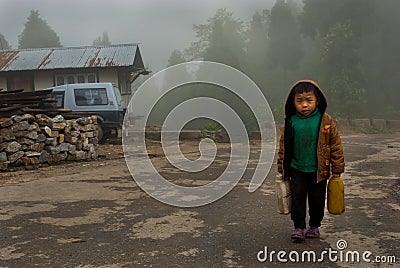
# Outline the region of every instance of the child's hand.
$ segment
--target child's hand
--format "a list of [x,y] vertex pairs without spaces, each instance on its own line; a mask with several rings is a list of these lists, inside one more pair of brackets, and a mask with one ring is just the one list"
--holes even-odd
[[332,174],[331,178],[334,178],[339,177],[340,179],[340,174],[339,174],[333,173],[335,174]]

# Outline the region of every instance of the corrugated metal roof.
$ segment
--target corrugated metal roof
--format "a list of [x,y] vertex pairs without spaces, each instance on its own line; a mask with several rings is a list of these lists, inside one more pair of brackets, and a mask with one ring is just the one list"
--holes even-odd
[[143,62],[138,63],[142,66],[133,66],[135,59],[136,53],[141,53],[137,44],[119,44],[121,45],[101,46],[69,47],[55,48],[46,48],[0,51],[0,71],[4,72],[9,71],[44,70],[54,69],[75,68],[106,67],[113,66],[131,66],[144,69]]

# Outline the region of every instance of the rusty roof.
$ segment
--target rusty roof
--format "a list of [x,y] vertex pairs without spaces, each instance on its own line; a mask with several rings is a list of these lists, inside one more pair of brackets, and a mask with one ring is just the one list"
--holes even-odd
[[52,48],[40,48],[32,49],[10,50],[0,50],[0,72],[15,71],[40,70],[75,68],[110,67],[110,66],[121,67],[129,66],[141,69],[145,68],[142,61],[138,44],[118,44],[120,45],[102,46],[68,47]]

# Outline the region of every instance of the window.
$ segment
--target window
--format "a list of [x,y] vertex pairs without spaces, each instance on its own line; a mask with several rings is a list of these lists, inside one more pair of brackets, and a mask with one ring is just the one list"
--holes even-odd
[[108,99],[106,91],[106,88],[85,88],[81,89],[74,89],[75,98],[75,102],[77,106],[83,106],[102,105],[107,105],[108,103]]
[[95,83],[96,82],[96,78],[94,74],[90,74],[89,76],[88,74],[88,81],[87,79],[88,83]]
[[78,75],[77,79],[78,83],[85,83],[85,77],[82,75]]
[[54,104],[55,106],[55,108],[63,108],[64,106],[64,92],[54,92],[53,91],[52,96],[55,100],[56,100],[58,101]]
[[56,86],[67,84],[80,83],[93,83],[97,82],[97,75],[94,73],[81,73],[79,74],[59,74],[55,76],[55,82]]
[[75,77],[73,76],[68,76],[67,80],[68,82],[68,84],[74,84],[75,82]]
[[113,86],[114,90],[118,104],[119,105],[121,105],[122,101],[122,97],[118,87],[114,85]]
[[56,80],[56,86],[62,85],[66,84],[64,82],[64,77],[62,76],[58,76]]

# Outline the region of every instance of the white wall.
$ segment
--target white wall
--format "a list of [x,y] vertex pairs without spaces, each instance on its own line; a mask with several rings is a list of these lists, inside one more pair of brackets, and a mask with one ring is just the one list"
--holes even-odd
[[53,76],[52,72],[39,72],[34,75],[35,92],[36,91],[55,86],[53,84]]
[[110,82],[115,84],[118,85],[118,76],[116,70],[99,70],[98,75],[99,73],[99,82]]

